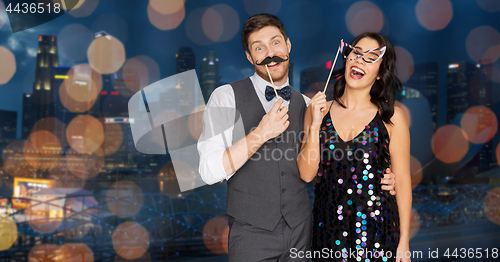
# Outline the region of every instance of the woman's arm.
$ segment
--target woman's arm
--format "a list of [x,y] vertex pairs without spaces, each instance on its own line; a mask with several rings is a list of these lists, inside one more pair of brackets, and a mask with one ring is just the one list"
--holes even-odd
[[301,149],[298,157],[297,162],[301,178],[306,182],[312,181],[316,175],[318,170],[320,159],[320,151],[319,134],[323,118],[326,113],[326,97],[322,92],[318,92],[311,100],[307,109],[306,110],[304,118],[304,137],[302,141]]
[[[410,221],[412,205],[412,193],[410,167],[410,137],[408,125],[402,110],[395,106],[394,116],[390,119],[394,124],[391,129],[390,143],[389,148],[391,159],[392,170],[396,177],[395,189],[397,193],[396,198],[398,206],[400,221],[400,240],[398,250],[404,252],[409,251],[409,242],[410,238],[409,234],[410,226]],[[407,260],[403,255],[403,261]]]

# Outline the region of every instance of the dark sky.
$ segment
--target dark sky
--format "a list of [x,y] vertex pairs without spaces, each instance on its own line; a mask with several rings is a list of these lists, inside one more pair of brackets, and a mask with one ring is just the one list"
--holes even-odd
[[[0,45],[12,51],[16,59],[17,69],[11,80],[0,87],[0,109],[18,111],[20,120],[22,108],[22,92],[31,92],[34,79],[37,44],[37,37],[42,34],[59,36],[65,27],[73,24],[72,28],[87,28],[74,31],[74,36],[66,33],[66,42],[59,40],[60,66],[70,67],[76,64],[88,62],[85,53],[93,33],[103,29],[118,38],[124,44],[127,58],[142,55],[148,56],[158,63],[162,78],[175,74],[175,55],[180,46],[191,46],[195,52],[198,70],[203,56],[210,50],[214,50],[219,58],[221,82],[232,82],[253,74],[253,68],[246,58],[240,39],[241,29],[246,19],[253,13],[270,12],[281,18],[285,25],[292,44],[291,58],[294,64],[294,88],[299,89],[300,71],[307,67],[321,65],[334,58],[340,39],[350,42],[354,37],[349,28],[353,31],[381,26],[380,32],[390,39],[392,43],[411,54],[414,64],[437,61],[439,68],[440,112],[446,112],[446,69],[449,62],[463,60],[476,63],[471,56],[476,53],[473,48],[483,50],[500,44],[500,0],[469,0],[437,1],[432,2],[445,2],[445,6],[426,4],[430,1],[404,0],[364,1],[342,0],[305,1],[299,0],[261,0],[217,1],[185,0],[185,16],[181,24],[173,30],[163,31],[153,26],[148,17],[146,0],[86,0],[99,2],[95,10],[88,16],[79,18],[67,14],[52,21],[34,28],[13,34],[4,12],[0,10],[0,25],[6,20],[0,31]],[[221,34],[229,41],[207,43],[207,38],[203,33],[200,16],[211,6],[225,4],[212,9],[226,11],[221,14],[225,31]],[[445,27],[438,30],[429,30],[420,22],[418,17],[428,20],[427,27]],[[410,60],[403,55],[400,62],[408,68]],[[446,115],[439,114],[440,125],[445,124]],[[492,66],[500,71],[500,58]],[[62,48],[70,55],[70,59],[61,54]],[[451,3],[451,9],[446,11],[446,3]],[[497,82],[494,88],[499,95]],[[236,25],[238,31],[230,32]],[[499,50],[491,56],[498,57]],[[340,68],[340,58],[336,68]],[[190,38],[187,33],[196,36]],[[384,14],[377,19],[379,13]]]

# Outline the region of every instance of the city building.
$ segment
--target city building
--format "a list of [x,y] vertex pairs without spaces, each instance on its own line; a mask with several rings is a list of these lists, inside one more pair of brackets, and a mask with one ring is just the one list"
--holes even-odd
[[180,47],[178,52],[176,55],[176,74],[191,70],[196,68],[195,55],[191,47]]
[[200,75],[200,86],[206,103],[214,89],[218,87],[219,79],[218,68],[219,70],[219,60],[216,55],[215,51],[209,51],[205,56],[201,62]]

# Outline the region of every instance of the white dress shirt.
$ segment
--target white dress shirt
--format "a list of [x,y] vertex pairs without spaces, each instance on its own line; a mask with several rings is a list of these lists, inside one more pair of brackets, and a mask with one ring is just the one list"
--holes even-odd
[[[226,149],[232,145],[233,132],[233,128],[231,127],[224,131],[224,137],[220,134],[206,139],[200,139],[197,145],[200,159],[199,173],[206,184],[213,184],[230,178],[234,173],[230,174],[226,174],[223,165],[223,155]],[[226,84],[215,89],[211,95],[207,104],[205,110],[212,108],[236,108],[234,92],[230,84]],[[277,96],[270,101],[266,100],[265,93],[266,86],[273,86],[268,82],[255,73],[250,79],[254,87],[258,97],[267,114],[277,101]],[[275,86],[278,90],[290,84],[287,78],[286,84],[279,86]],[[302,94],[307,107],[310,99]],[[199,137],[207,137],[203,134],[210,127],[204,126],[202,135]],[[290,101],[284,100],[283,105],[288,107]],[[208,124],[212,125],[208,120]]]

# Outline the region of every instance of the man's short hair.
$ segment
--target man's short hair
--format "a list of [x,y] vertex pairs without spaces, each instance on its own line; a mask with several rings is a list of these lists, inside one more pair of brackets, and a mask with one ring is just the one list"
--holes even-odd
[[286,41],[287,38],[284,25],[283,24],[278,17],[271,14],[258,14],[249,18],[245,23],[243,28],[241,37],[242,41],[245,51],[250,53],[248,44],[248,39],[250,34],[263,28],[267,26],[273,26],[277,27]]

